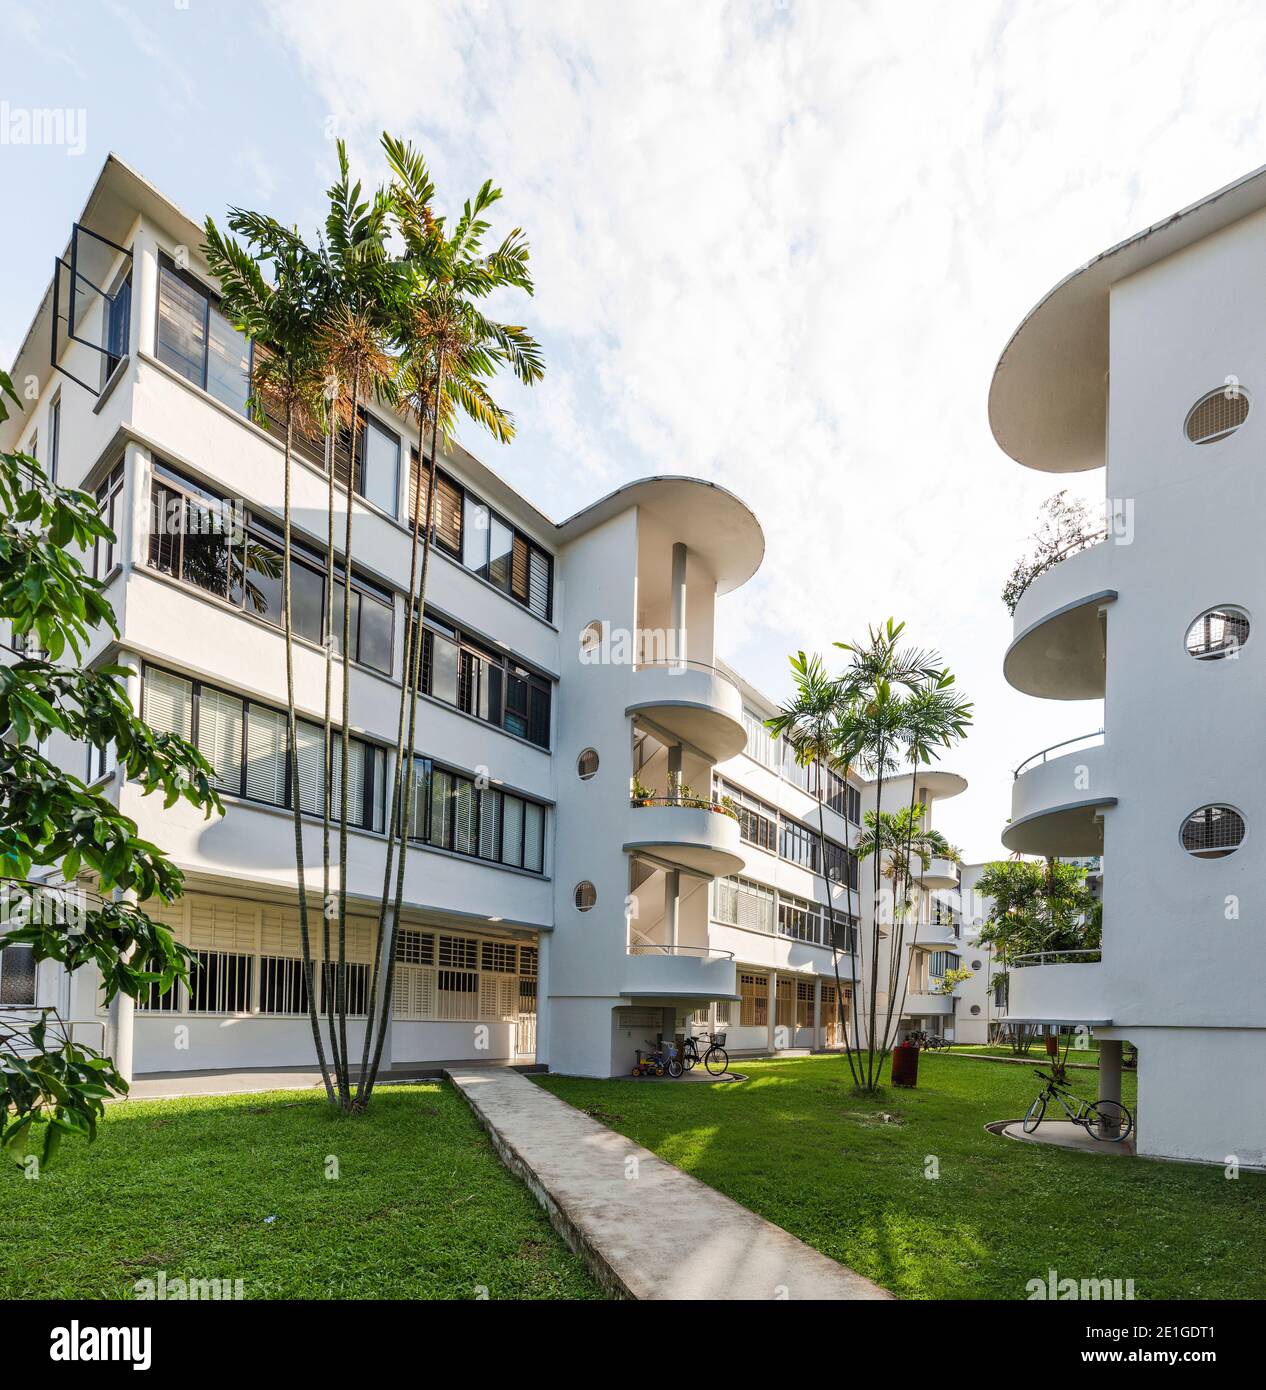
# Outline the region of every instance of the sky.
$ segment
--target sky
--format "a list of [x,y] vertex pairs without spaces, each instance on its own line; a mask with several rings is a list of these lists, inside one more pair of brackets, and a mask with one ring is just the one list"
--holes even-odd
[[[910,640],[938,649],[974,708],[974,730],[944,763],[968,777],[969,791],[937,808],[936,820],[969,861],[997,856],[1010,804],[1011,769],[1041,747],[1101,726],[1098,703],[1038,701],[1009,689],[1000,671],[1012,624],[998,595],[1047,498],[1062,488],[1102,503],[1102,474],[1047,476],[1003,456],[989,432],[986,400],[995,360],[1022,317],[1059,279],[1103,249],[1266,162],[1266,6],[1215,1],[851,3],[846,0],[637,0],[413,0],[406,4],[312,0],[0,0],[0,184],[5,212],[0,272],[0,360],[9,365],[104,157],[113,149],[192,215],[256,206],[315,233],[341,136],[368,184],[386,175],[377,144],[384,128],[415,141],[430,162],[442,211],[455,209],[489,176],[505,193],[494,230],[522,226],[531,241],[536,297],[500,307],[541,339],[548,371],[536,388],[502,387],[519,427],[509,446],[465,430],[462,441],[548,514],[561,519],[624,481],[654,473],[699,474],[736,491],[761,518],[768,548],[758,577],[718,605],[717,651],[775,699],[789,694],[788,653],[855,639],[891,615],[906,622]],[[62,146],[19,144],[19,113],[37,108],[68,111]]]

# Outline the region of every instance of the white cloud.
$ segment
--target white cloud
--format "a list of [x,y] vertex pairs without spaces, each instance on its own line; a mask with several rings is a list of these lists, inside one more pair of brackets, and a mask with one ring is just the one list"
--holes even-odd
[[[997,594],[1043,499],[1066,481],[1026,472],[999,454],[988,430],[984,404],[994,361],[1017,321],[1052,283],[1093,253],[1260,163],[1266,23],[1251,4],[1129,2],[1112,5],[737,3],[413,4],[366,9],[303,0],[272,0],[270,17],[323,105],[369,169],[384,126],[424,146],[442,190],[463,196],[490,172],[506,190],[506,213],[530,232],[539,292],[525,316],[545,341],[551,368],[541,388],[508,393],[522,426],[512,450],[466,441],[554,514],[567,513],[616,481],[654,469],[711,475],[750,501],[767,528],[767,561],[751,592],[721,611],[722,645],[757,682],[780,689],[788,644],[824,647],[891,613],[908,618],[915,639],[939,645],[978,704],[978,730],[956,761],[974,785],[944,819],[972,857],[995,853],[1009,798],[1008,769],[1036,747],[1098,723],[1097,707],[1039,705],[1003,685],[1000,660],[1011,628]],[[1102,495],[1094,474],[1071,485]]]

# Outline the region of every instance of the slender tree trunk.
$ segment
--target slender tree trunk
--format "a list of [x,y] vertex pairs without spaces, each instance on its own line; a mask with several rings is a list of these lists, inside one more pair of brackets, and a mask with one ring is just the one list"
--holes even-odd
[[880,930],[881,872],[882,850],[880,845],[883,784],[884,780],[884,759],[886,755],[886,742],[881,738],[878,750],[877,796],[875,816],[876,844],[873,874],[874,895],[872,941],[871,986],[868,1007],[868,1020],[866,1082],[867,1089],[873,1091],[879,1082],[875,1072],[875,1029],[877,1021],[877,994]]
[[341,401],[341,389],[336,381],[331,408],[333,412],[326,435],[325,456],[327,479],[327,544],[325,597],[323,622],[324,674],[324,702],[322,756],[322,846],[323,868],[322,903],[323,935],[322,988],[328,1033],[336,1071],[346,1063],[340,1059],[334,1011],[334,983],[331,966],[331,886],[332,760],[333,601],[335,578],[335,493],[334,462],[338,429],[338,407]]
[[[412,775],[412,766],[415,753],[417,696],[421,670],[422,636],[437,485],[438,418],[443,385],[445,351],[442,340],[437,349],[435,394],[433,402],[430,458],[429,462],[426,523],[423,541],[418,603],[417,630],[410,683],[412,694],[409,704],[409,717],[407,741],[408,779],[405,785],[405,816],[411,815],[415,780]],[[403,901],[407,837],[402,839],[397,871],[392,916],[392,934],[387,953],[385,995],[389,999],[393,987],[395,966],[394,937]],[[385,1039],[387,1019],[385,1015],[380,1021],[370,1072],[366,1104],[375,1084]]]
[[[901,968],[902,959],[905,954],[905,919],[910,907],[909,899],[913,897],[912,851],[913,839],[913,809],[916,801],[917,765],[912,765],[911,778],[910,815],[905,843],[903,849],[904,857],[896,865],[897,873],[894,877],[894,945],[889,955],[893,986],[890,990],[885,1019],[880,1064],[881,1069],[892,1045],[892,1030],[896,978],[901,977],[901,1005],[903,1009],[908,990],[908,972],[910,960],[907,956],[904,975]],[[897,888],[902,888],[900,899],[903,908],[897,916]],[[917,938],[917,901],[915,935],[911,942]],[[895,1014],[899,1027],[900,1011]]]
[[[846,1056],[855,1086],[858,1081],[858,1074],[847,1036],[847,1029],[843,1019],[842,992],[839,971],[836,935],[836,916],[833,902],[831,882],[827,869],[826,840],[824,825],[823,786],[823,767],[820,759],[815,759],[814,763],[819,825],[819,850],[823,881],[825,889],[836,996],[837,1019],[841,1028]],[[846,852],[844,869],[847,892],[848,869],[846,828]],[[846,789],[845,822],[847,828],[847,793]]]
[[314,985],[303,838],[303,826],[297,751],[297,727],[293,657],[292,596],[291,591],[293,405],[287,402],[284,466],[283,543],[283,611],[287,699],[287,752],[290,775],[290,796],[293,814],[299,921],[308,1010],[318,1062],[329,1102],[334,1102],[334,1090],[321,1036]]

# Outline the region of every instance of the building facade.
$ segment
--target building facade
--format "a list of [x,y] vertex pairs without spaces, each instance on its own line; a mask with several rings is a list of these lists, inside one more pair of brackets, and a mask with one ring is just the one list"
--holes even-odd
[[[830,774],[818,785],[763,729],[774,707],[716,656],[714,606],[756,573],[765,545],[756,516],[730,492],[694,478],[654,477],[624,486],[559,523],[543,515],[473,455],[455,446],[439,458],[411,821],[386,1060],[397,1068],[448,1060],[536,1060],[557,1071],[598,1076],[624,1073],[647,1041],[693,1028],[724,1030],[735,1052],[836,1047],[856,990],[846,951],[869,922],[852,848],[872,787]],[[4,425],[3,445],[34,453],[59,483],[93,492],[117,536],[83,561],[106,586],[120,634],[96,633],[88,661],[129,666],[128,695],[152,726],[191,738],[211,764],[226,814],[207,818],[183,802],[168,809],[119,776],[109,752],[52,741],[48,754],[113,800],[185,873],[185,895],[173,905],[147,904],[198,957],[190,984],[105,1011],[91,970],[70,976],[14,946],[0,952],[0,1005],[54,1007],[81,1040],[109,1051],[126,1074],[308,1066],[314,1061],[297,908],[280,575],[284,472],[279,436],[247,416],[252,346],[224,318],[200,251],[201,227],[114,156],[103,168],[14,365],[27,410]],[[351,649],[331,662],[336,726],[348,681],[347,951],[352,1055],[358,1057],[373,965],[399,711],[412,541],[406,519],[424,479],[412,424],[374,401],[365,406],[357,448],[334,446],[336,586],[326,593],[327,477],[321,441],[299,440],[292,471],[294,660],[299,723],[296,746],[307,896],[321,959],[322,809],[327,778],[340,804],[343,780],[341,737],[324,750],[325,615],[342,631],[344,487],[353,482]],[[952,1011],[916,950],[919,1016]],[[929,800],[963,790],[962,779],[936,772],[919,778]],[[827,903],[839,913],[842,951],[831,951]]]
[[1017,1020],[1091,1025],[1101,1042],[1101,1084],[1112,1086],[1124,1040],[1138,1046],[1138,1151],[1166,1157],[1260,1164],[1266,1161],[1266,958],[1257,888],[1266,864],[1263,745],[1254,733],[1265,651],[1257,631],[1264,591],[1258,503],[1266,487],[1259,464],[1266,347],[1251,294],[1266,245],[1266,172],[1259,171],[1106,252],[1063,281],[1024,319],[999,360],[990,393],[990,420],[996,440],[1018,463],[1055,474],[1103,469],[1105,536],[1036,576],[1019,602],[1003,670],[1013,687],[1042,699],[1103,699],[1103,731],[1033,757],[1017,773],[1005,843],[1011,851],[1071,858],[1102,855],[1102,958],[1043,958],[1011,972],[1009,1015]]

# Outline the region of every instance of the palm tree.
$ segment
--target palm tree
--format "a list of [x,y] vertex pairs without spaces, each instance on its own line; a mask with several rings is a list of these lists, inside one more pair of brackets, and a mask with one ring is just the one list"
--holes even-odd
[[307,1008],[317,1057],[328,1099],[334,1101],[335,1092],[318,1021],[306,884],[298,762],[293,656],[291,487],[295,432],[312,433],[321,417],[321,365],[314,346],[314,325],[320,309],[321,278],[315,256],[297,233],[264,216],[233,207],[227,223],[234,236],[223,236],[211,218],[206,219],[204,255],[221,288],[221,312],[252,340],[250,408],[260,423],[279,417],[284,429],[284,470],[282,596],[287,695],[287,753],[295,846],[298,911]]
[[[488,180],[466,204],[451,231],[431,209],[434,188],[421,154],[410,144],[385,134],[381,143],[396,180],[391,190],[394,223],[405,246],[393,330],[398,356],[393,397],[417,420],[419,468],[427,467],[425,518],[420,515],[422,488],[416,488],[410,524],[413,537],[404,703],[398,733],[398,757],[392,817],[363,1066],[357,1104],[366,1104],[371,1096],[385,1039],[395,967],[394,936],[402,907],[409,824],[413,813],[417,694],[420,684],[426,593],[433,536],[439,436],[448,444],[459,411],[506,443],[514,434],[513,417],[491,397],[486,382],[505,369],[529,386],[540,380],[545,370],[538,343],[522,326],[501,323],[484,315],[478,303],[496,290],[517,289],[532,294],[528,242],[518,227],[487,253],[482,247],[489,228],[482,215],[503,196]],[[387,902],[398,807],[400,839],[390,916]],[[369,1051],[374,1009],[380,1010],[371,1061]],[[385,955],[385,975],[379,1007],[379,972]],[[424,448],[427,427],[430,431],[429,454]]]
[[[819,654],[808,658],[802,650],[789,659],[796,693],[765,725],[773,737],[783,739],[793,750],[799,765],[813,769],[819,824],[819,863],[826,899],[835,982],[837,1015],[854,1084],[860,1084],[859,1059],[855,1059],[843,1010],[843,994],[839,968],[837,928],[831,881],[827,870],[823,803],[825,798],[824,777],[826,768],[838,768],[841,752],[847,758],[842,776],[847,784],[848,740],[842,736],[841,724],[851,703],[851,692],[846,684],[829,674]],[[845,866],[846,914],[850,921],[850,987],[855,989],[858,975],[856,951],[857,933],[852,927],[851,877],[848,868],[848,823],[845,815]]]

